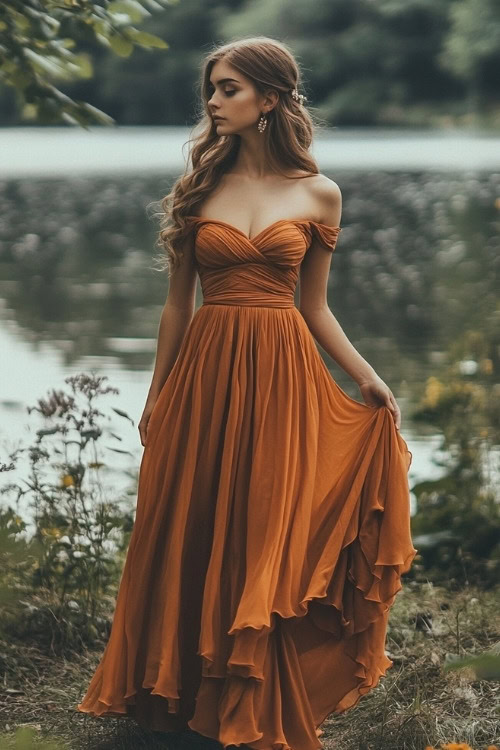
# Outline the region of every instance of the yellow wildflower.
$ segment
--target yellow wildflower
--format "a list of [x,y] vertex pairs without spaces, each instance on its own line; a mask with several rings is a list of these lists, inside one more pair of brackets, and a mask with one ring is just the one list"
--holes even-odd
[[431,376],[427,379],[424,397],[424,404],[428,406],[432,407],[436,406],[442,393],[443,393],[444,387],[440,380],[434,376]]

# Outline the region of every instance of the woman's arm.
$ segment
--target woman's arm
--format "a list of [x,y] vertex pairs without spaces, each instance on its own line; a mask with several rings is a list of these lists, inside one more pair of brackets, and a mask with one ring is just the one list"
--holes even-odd
[[145,445],[148,420],[159,394],[177,358],[187,328],[193,317],[195,305],[197,273],[194,258],[194,251],[192,235],[191,234],[182,247],[184,254],[177,269],[173,272],[169,280],[169,286],[167,298],[159,322],[157,346],[153,375],[146,402],[144,411],[138,426],[142,445]]
[[311,314],[305,312],[301,309],[302,314],[313,336],[322,347],[359,386],[377,376],[373,368],[354,347],[346,335],[332,312],[327,307],[316,310]]
[[[384,403],[393,413],[396,427],[400,428],[400,411],[394,396],[389,388],[370,365],[353,346],[328,306],[327,297],[328,280],[332,257],[332,253],[319,244],[318,240],[313,240],[301,265],[299,292],[299,309],[313,336],[321,346],[358,385],[366,404],[376,406]],[[322,186],[316,197],[322,207],[322,223],[332,226],[340,226],[342,198],[338,185],[329,179]]]
[[159,321],[157,348],[152,380],[147,399],[155,401],[175,362],[187,328],[194,314],[197,275],[194,260],[192,237],[190,234],[183,248],[184,255],[180,260],[180,265],[173,273],[169,280],[169,286],[167,298]]

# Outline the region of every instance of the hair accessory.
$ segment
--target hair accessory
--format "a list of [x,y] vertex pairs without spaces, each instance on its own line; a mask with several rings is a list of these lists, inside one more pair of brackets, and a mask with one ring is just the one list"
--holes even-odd
[[299,94],[297,88],[294,88],[291,92],[293,99],[303,105],[304,101],[307,100],[305,96],[301,94]]
[[265,114],[261,114],[260,118],[257,125],[259,132],[263,133],[267,125],[267,118]]

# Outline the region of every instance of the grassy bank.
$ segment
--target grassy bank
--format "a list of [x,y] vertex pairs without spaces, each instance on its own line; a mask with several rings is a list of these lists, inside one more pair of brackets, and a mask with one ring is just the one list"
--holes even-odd
[[[340,716],[332,716],[322,725],[324,750],[424,750],[427,746],[439,747],[443,742],[467,743],[475,750],[482,750],[499,743],[500,685],[498,681],[479,679],[471,669],[444,671],[443,666],[452,656],[481,652],[500,642],[500,625],[497,604],[499,589],[486,592],[470,587],[453,592],[427,583],[408,581],[398,596],[391,612],[386,649],[394,664],[376,688],[352,710]],[[0,748],[44,747],[49,738],[53,743],[50,748],[78,750],[139,750],[143,748],[216,748],[221,746],[194,733],[158,736],[139,729],[132,719],[96,719],[76,711],[73,707],[81,698],[100,657],[104,642],[93,650],[59,657],[26,642],[0,641],[0,659],[4,676],[0,690]],[[32,728],[34,739],[29,743],[15,745],[15,733],[22,726]]]

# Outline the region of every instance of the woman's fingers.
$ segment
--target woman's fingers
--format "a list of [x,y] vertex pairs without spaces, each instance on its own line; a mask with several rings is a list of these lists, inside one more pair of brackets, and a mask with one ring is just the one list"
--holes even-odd
[[392,409],[396,428],[400,430],[401,418],[401,412],[398,404],[394,396],[391,391],[390,395],[390,399],[392,404]]
[[395,398],[390,388],[386,393],[385,404],[392,413],[394,420],[396,428],[399,429],[401,420],[401,413],[399,407]]

